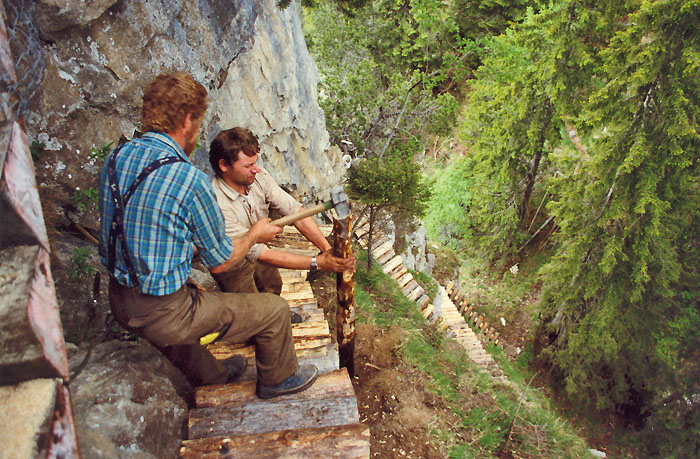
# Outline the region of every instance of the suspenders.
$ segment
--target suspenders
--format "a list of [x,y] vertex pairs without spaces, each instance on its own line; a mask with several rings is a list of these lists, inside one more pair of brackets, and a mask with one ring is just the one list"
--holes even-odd
[[170,156],[155,161],[149,164],[139,175],[128,189],[124,195],[120,194],[118,178],[116,167],[116,157],[122,147],[120,147],[113,152],[108,161],[108,171],[109,187],[114,208],[114,212],[110,226],[108,244],[108,268],[111,275],[115,275],[116,253],[117,240],[119,240],[122,252],[127,269],[130,281],[135,286],[139,285],[138,278],[126,243],[124,231],[124,219],[126,207],[131,197],[140,184],[144,181],[147,176],[160,167],[169,164],[182,161],[182,159],[176,156]]

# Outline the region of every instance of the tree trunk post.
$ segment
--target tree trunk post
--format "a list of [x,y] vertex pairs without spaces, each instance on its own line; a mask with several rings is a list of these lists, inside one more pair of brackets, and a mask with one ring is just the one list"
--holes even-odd
[[[338,306],[336,316],[336,327],[340,367],[346,367],[351,378],[354,374],[354,353],[356,308],[354,296],[354,268],[337,274],[337,292]],[[340,220],[334,219],[334,253],[335,257],[347,258],[353,256],[352,245],[352,216]]]

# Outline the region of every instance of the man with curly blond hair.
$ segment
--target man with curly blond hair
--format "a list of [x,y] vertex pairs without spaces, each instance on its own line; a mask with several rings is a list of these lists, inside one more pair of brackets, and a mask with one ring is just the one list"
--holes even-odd
[[225,234],[223,218],[207,176],[189,161],[188,156],[194,149],[201,122],[207,107],[207,90],[186,73],[159,74],[145,89],[142,110],[142,129],[147,133],[114,150],[106,160],[100,175],[100,257],[110,273],[109,298],[113,314],[119,324],[147,339],[184,372],[193,385],[230,383],[244,372],[247,362],[242,356],[235,356],[219,363],[201,342],[202,337],[213,335],[219,340],[232,343],[242,343],[252,339],[256,347],[257,393],[262,399],[303,390],[313,384],[318,372],[314,365],[299,366],[294,351],[290,322],[290,308],[285,300],[273,294],[240,294],[217,292],[200,292],[188,279],[195,250],[212,273],[224,272],[241,260],[254,244],[267,242],[281,231],[266,218],[259,220],[244,234],[232,239]]

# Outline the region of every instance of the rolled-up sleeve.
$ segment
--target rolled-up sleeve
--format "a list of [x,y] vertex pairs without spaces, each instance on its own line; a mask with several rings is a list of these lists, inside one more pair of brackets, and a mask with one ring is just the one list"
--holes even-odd
[[194,189],[194,195],[191,203],[190,214],[191,218],[190,229],[193,234],[193,242],[198,247],[200,257],[207,267],[212,268],[220,265],[229,259],[233,251],[233,242],[226,234],[224,220],[210,184],[202,178]]

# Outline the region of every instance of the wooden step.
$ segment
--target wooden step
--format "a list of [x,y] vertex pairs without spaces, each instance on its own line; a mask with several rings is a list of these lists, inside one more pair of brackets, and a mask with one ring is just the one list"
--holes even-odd
[[390,250],[380,257],[376,258],[377,263],[381,265],[387,264],[386,263],[397,255],[393,249],[390,249]]
[[311,303],[315,301],[315,297],[312,290],[309,288],[308,290],[304,290],[293,292],[282,292],[281,296],[289,302],[295,301],[298,302],[302,300],[306,303]]
[[293,282],[289,282],[283,283],[282,290],[281,290],[283,297],[285,293],[300,292],[305,291],[313,294],[313,291],[309,282],[305,281]]
[[397,279],[396,280],[400,288],[402,288],[406,286],[412,279],[413,281],[413,276],[407,271]]
[[[248,381],[233,384],[202,386],[197,388],[195,394],[195,403],[197,408],[213,407],[225,405],[230,407],[244,405],[260,401],[255,394],[255,381]],[[295,394],[291,394],[278,397],[274,400],[305,400],[326,398],[350,397],[355,394],[346,368],[341,368],[328,373],[319,375],[317,380],[308,390]]]
[[[330,337],[325,340],[317,342],[314,347],[302,348],[295,345],[295,351],[299,364],[315,364],[318,368],[320,375],[337,370],[339,367],[339,357],[337,343],[329,343]],[[253,381],[257,380],[257,372],[253,345],[248,347],[227,353],[220,352],[214,355],[219,360],[238,354],[243,355],[247,358],[248,365],[243,374],[238,378],[237,382]]]
[[228,406],[194,409],[189,411],[188,438],[194,439],[218,436],[248,435],[304,428],[315,428],[339,425],[355,424],[359,422],[359,416],[356,399],[353,395],[348,397],[282,400],[278,398],[266,400],[257,399],[250,403],[238,406]]
[[381,258],[382,256],[388,252],[393,249],[393,245],[390,240],[387,239],[387,240],[373,250],[372,251],[372,255],[377,259]]
[[430,299],[427,294],[425,294],[419,298],[416,302],[419,307],[420,310],[424,310],[430,304]]
[[385,264],[382,268],[383,271],[388,274],[392,272],[395,269],[402,264],[402,260],[400,256],[397,255],[397,256]]
[[[324,320],[319,322],[307,322],[292,325],[292,333],[295,346],[295,350],[308,349],[327,345],[331,342],[328,322]],[[239,344],[233,344],[221,342],[216,342],[207,347],[210,352],[218,359],[224,359],[236,354],[245,356],[247,358],[251,357],[255,354],[253,345]]]
[[302,298],[300,299],[295,299],[287,300],[290,308],[295,308],[299,307],[304,308],[312,308],[310,309],[318,308],[318,304],[316,299],[308,299]]
[[304,322],[316,322],[321,321],[325,319],[324,312],[319,308],[315,308],[307,310],[303,310],[299,308],[289,308],[301,316]]
[[414,290],[407,295],[408,299],[415,302],[415,301],[425,293],[423,288],[421,286],[417,286]]
[[217,437],[183,441],[180,451],[180,457],[188,459],[253,458],[267,459],[278,458],[330,458],[334,457],[351,458],[368,458],[370,453],[369,428],[359,423],[337,426],[290,430],[253,435],[246,435],[234,437]]

